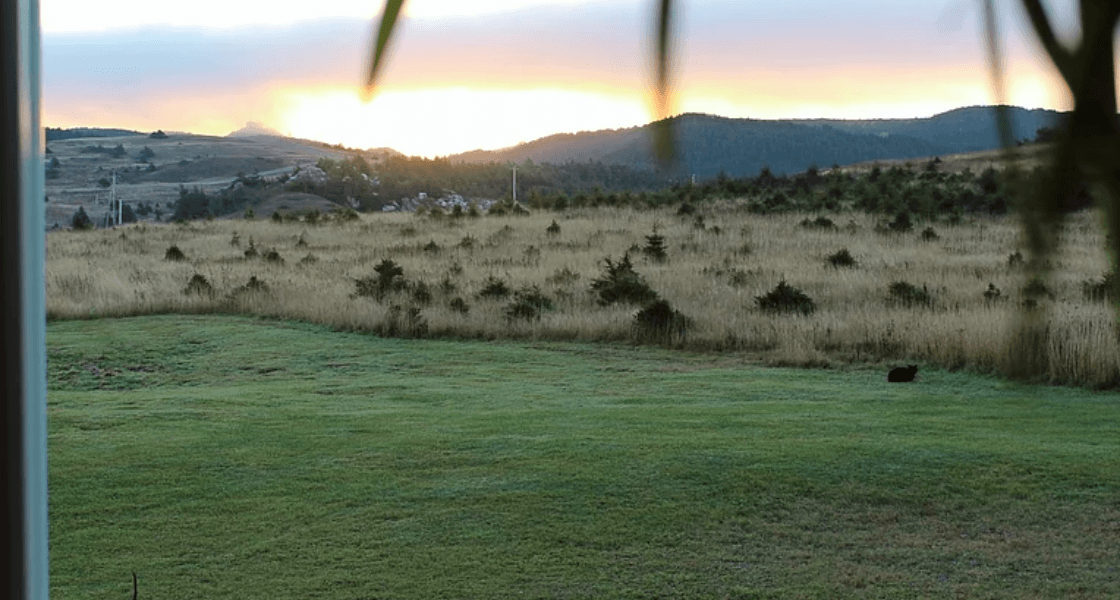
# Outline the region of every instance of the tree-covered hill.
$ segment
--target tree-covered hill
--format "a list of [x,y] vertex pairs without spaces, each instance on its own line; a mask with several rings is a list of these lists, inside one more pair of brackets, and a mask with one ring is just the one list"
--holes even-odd
[[[689,113],[675,118],[679,157],[677,177],[695,176],[707,180],[722,172],[733,177],[755,175],[765,166],[778,175],[803,171],[813,165],[826,166],[876,160],[922,157],[995,148],[999,144],[992,107],[968,107],[921,119],[839,120],[763,120],[730,118]],[[503,150],[470,152],[448,157],[453,162],[481,163],[529,160],[552,163],[599,161],[644,170],[655,168],[650,151],[650,125],[633,128],[553,135]],[[1031,139],[1040,127],[1053,126],[1060,117],[1058,112],[1011,107],[1016,139]]]
[[[997,148],[1000,144],[995,124],[994,106],[975,106],[952,110],[926,118],[911,119],[840,120],[830,119],[795,120],[794,123],[822,127],[830,127],[852,133],[869,133],[877,135],[904,136],[920,139],[943,148],[939,153],[953,153],[979,151]],[[1014,138],[1019,141],[1033,139],[1040,128],[1056,126],[1063,114],[1052,110],[1009,107]]]
[[123,129],[82,127],[76,128],[55,128],[47,127],[45,131],[45,137],[46,141],[50,141],[81,138],[91,138],[114,137],[147,135],[138,131]]

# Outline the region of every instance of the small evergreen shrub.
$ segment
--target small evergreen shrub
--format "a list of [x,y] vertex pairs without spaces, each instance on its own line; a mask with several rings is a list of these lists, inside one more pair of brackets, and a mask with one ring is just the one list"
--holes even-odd
[[826,257],[826,261],[831,267],[836,268],[847,267],[849,268],[857,266],[858,263],[847,248],[843,248],[838,251]]
[[546,228],[546,233],[551,236],[555,236],[561,234],[561,228],[556,220],[552,220],[551,224]]
[[477,295],[481,298],[489,298],[500,299],[508,297],[511,291],[506,283],[502,280],[493,276],[489,276],[485,282],[482,289]]
[[540,320],[542,312],[554,309],[553,301],[541,291],[537,285],[533,285],[522,288],[515,292],[511,303],[506,307],[504,312],[507,320]]
[[675,339],[684,338],[692,324],[692,320],[681,312],[672,308],[668,301],[659,299],[643,307],[635,316],[633,322],[633,329],[637,338],[641,340],[663,342],[670,342]]
[[258,258],[260,254],[252,238],[250,238],[249,244],[248,248],[244,251],[243,255],[245,259],[250,260]]
[[926,227],[920,234],[922,240],[927,242],[936,241],[940,239],[940,237],[932,227]]
[[566,266],[561,269],[557,269],[554,273],[546,278],[546,282],[552,284],[560,286],[565,286],[573,284],[579,280],[580,276],[579,274],[574,272]]
[[403,290],[406,286],[403,276],[403,268],[390,259],[384,259],[373,268],[377,276],[355,279],[356,290],[354,296],[372,298],[379,302],[383,300],[388,293]]
[[378,333],[391,337],[421,337],[427,334],[429,328],[427,320],[423,316],[419,307],[411,306],[406,308],[399,305],[391,305],[384,320],[377,327]]
[[599,303],[604,306],[619,303],[642,305],[648,304],[657,300],[659,296],[648,284],[641,275],[634,271],[633,266],[628,254],[624,254],[623,258],[617,262],[613,262],[609,257],[604,259],[604,272],[591,283],[591,290],[598,298]]
[[236,247],[240,247],[241,241],[239,234],[237,232],[233,232],[230,242],[229,242],[231,246]]
[[467,302],[461,297],[458,296],[451,299],[449,303],[449,308],[455,312],[465,315],[469,312],[470,308]]
[[1022,295],[1028,300],[1037,301],[1046,298],[1052,300],[1056,297],[1053,292],[1045,283],[1041,278],[1033,277],[1026,283],[1022,289]]
[[808,229],[831,230],[835,230],[837,227],[833,221],[827,217],[819,216],[815,219],[811,220],[807,218],[800,222],[800,227]]
[[355,221],[360,219],[358,212],[351,208],[335,209],[333,218],[337,221],[341,223]]
[[752,279],[751,274],[741,269],[730,269],[727,273],[728,279],[728,283],[731,287],[738,288],[745,287]]
[[255,276],[251,276],[249,280],[244,287],[247,291],[260,292],[266,292],[270,290],[266,283],[259,279]]
[[909,233],[913,228],[910,213],[906,211],[900,211],[893,220],[887,226],[890,230],[896,233]]
[[801,290],[791,286],[783,279],[774,289],[762,296],[754,298],[759,309],[765,312],[776,313],[799,313],[807,316],[816,311],[816,303]]
[[304,248],[308,247],[308,243],[306,233],[304,230],[300,235],[294,247],[300,248]]
[[303,266],[312,265],[320,261],[313,253],[309,253],[300,260],[298,264]]
[[458,286],[450,277],[449,275],[445,275],[437,287],[442,295],[449,296],[457,292]]
[[434,242],[433,239],[426,244],[421,247],[421,250],[427,253],[432,254],[437,254],[441,251],[439,245]]
[[251,276],[247,283],[233,290],[230,294],[230,299],[235,299],[243,295],[253,293],[267,293],[270,289],[266,283],[255,276]]
[[916,307],[927,307],[932,306],[933,300],[926,286],[919,288],[905,281],[897,281],[890,284],[888,288],[888,294],[891,300],[907,308]]
[[175,261],[177,262],[186,260],[186,256],[177,245],[172,245],[166,250],[164,259],[170,261]]
[[263,258],[266,262],[277,265],[283,265],[285,262],[277,250],[273,249],[269,249],[263,254]]
[[646,245],[642,247],[642,253],[651,260],[658,263],[666,261],[668,257],[665,246],[665,238],[657,232],[657,227],[655,226],[652,233],[645,237],[646,241]]
[[189,281],[183,291],[183,294],[188,296],[195,295],[212,297],[214,294],[214,290],[210,282],[201,274],[195,273]]
[[1020,251],[1016,250],[1015,252],[1009,255],[1008,260],[1008,267],[1013,269],[1025,266],[1025,259]]
[[422,281],[418,281],[412,286],[411,295],[413,302],[422,306],[426,306],[431,304],[433,297],[430,287],[428,284]]
[[1093,279],[1085,280],[1082,284],[1083,294],[1086,300],[1100,302],[1114,300],[1114,293],[1115,274],[1111,272],[1107,272],[1100,280]]
[[992,304],[1002,299],[1002,291],[990,282],[987,289],[983,294],[986,304]]
[[284,222],[284,218],[282,214],[278,211],[274,211],[270,218],[272,222],[280,224]]

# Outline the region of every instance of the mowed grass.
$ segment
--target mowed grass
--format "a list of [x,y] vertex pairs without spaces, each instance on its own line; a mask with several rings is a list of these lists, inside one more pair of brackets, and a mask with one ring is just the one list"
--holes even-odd
[[133,571],[143,599],[730,598],[1120,598],[1120,403],[1116,394],[1014,384],[969,374],[922,370],[919,383],[887,385],[882,370],[791,370],[754,367],[735,357],[613,345],[384,339],[299,323],[216,316],[159,316],[50,323],[48,327],[51,593],[56,600],[130,597]]

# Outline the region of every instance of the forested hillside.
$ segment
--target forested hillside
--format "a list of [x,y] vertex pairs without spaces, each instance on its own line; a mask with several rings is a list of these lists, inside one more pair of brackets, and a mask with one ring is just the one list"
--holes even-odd
[[[999,144],[992,107],[970,107],[947,112],[924,119],[845,120],[770,120],[738,119],[688,113],[675,118],[680,162],[672,175],[680,180],[695,175],[701,179],[709,179],[721,173],[734,177],[755,175],[765,166],[778,175],[803,171],[813,165],[823,167],[875,160],[923,157],[995,148]],[[513,161],[520,163],[526,160],[554,163],[597,161],[644,170],[656,168],[650,152],[649,129],[648,125],[634,128],[554,135],[503,150],[469,152],[449,157],[451,161],[476,163]],[[1038,128],[1053,126],[1061,116],[1059,112],[1011,107],[1016,140],[1033,139]]]
[[147,135],[138,131],[124,129],[102,128],[89,128],[85,127],[64,129],[47,127],[45,131],[45,137],[46,141],[50,141],[83,138],[99,138]]
[[[829,119],[795,120],[794,123],[822,127],[830,127],[852,133],[869,133],[879,135],[906,136],[923,140],[942,148],[938,153],[958,153],[992,149],[1000,146],[994,118],[994,106],[960,108],[927,118],[917,119],[833,120]],[[1012,123],[1014,138],[1018,141],[1033,139],[1040,128],[1055,126],[1063,114],[1056,111],[1043,109],[1030,110],[1017,107],[1009,107]]]

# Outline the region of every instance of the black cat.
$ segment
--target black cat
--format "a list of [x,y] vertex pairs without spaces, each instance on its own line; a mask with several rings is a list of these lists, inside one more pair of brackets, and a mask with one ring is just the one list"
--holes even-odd
[[918,369],[918,365],[910,365],[907,367],[901,367],[890,370],[887,377],[887,382],[910,382],[914,381]]

